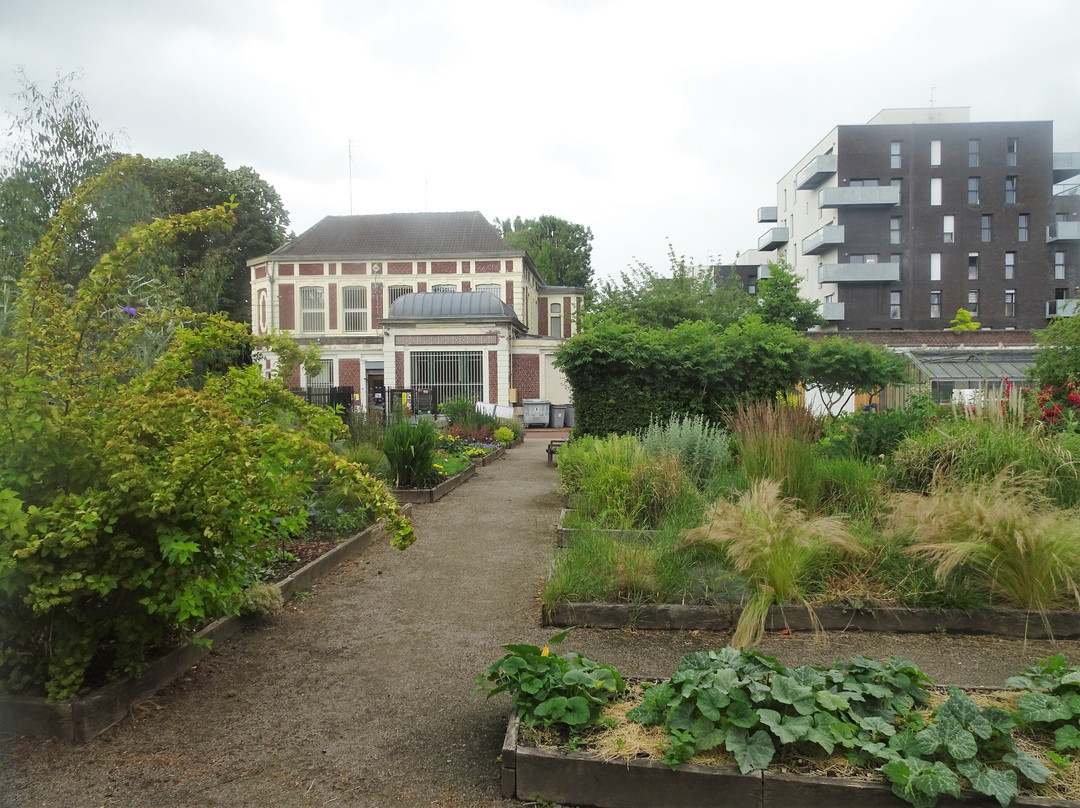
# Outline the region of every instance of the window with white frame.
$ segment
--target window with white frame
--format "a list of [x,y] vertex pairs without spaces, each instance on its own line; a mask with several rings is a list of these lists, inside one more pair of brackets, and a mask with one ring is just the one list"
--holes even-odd
[[943,243],[955,243],[955,216],[951,215],[945,215],[943,218]]
[[368,330],[368,289],[364,286],[344,286],[342,290],[342,307],[344,331],[348,333],[364,332]]
[[301,332],[318,332],[325,331],[325,291],[323,287],[300,287]]
[[549,336],[562,337],[562,309],[560,303],[549,303]]
[[939,290],[932,290],[930,293],[930,318],[937,319],[941,317],[942,303],[942,292]]
[[974,317],[979,316],[979,290],[969,290],[967,296],[967,311]]
[[1006,162],[1006,166],[1011,167],[1017,166],[1018,146],[1018,137],[1011,137],[1007,139]]
[[473,287],[473,291],[480,292],[486,292],[501,300],[501,287],[497,284],[479,284]]
[[475,401],[485,401],[483,366],[483,351],[415,351],[410,354],[410,378],[412,387],[431,389],[435,403],[440,403],[463,395]]
[[902,141],[891,141],[890,146],[890,168],[895,169],[901,168],[901,151]]
[[968,177],[968,187],[967,198],[969,204],[979,204],[980,198],[979,194],[980,186],[980,178],[976,177]]
[[334,363],[332,359],[324,359],[320,361],[320,372],[316,375],[306,375],[306,386],[308,389],[317,388],[326,388],[334,386]]
[[938,206],[942,205],[942,178],[936,177],[930,179],[930,206]]
[[941,165],[941,140],[932,140],[930,143],[930,164],[933,168]]
[[1017,192],[1018,178],[1015,176],[1007,176],[1005,182],[1005,204],[1016,204],[1017,200]]
[[1030,224],[1030,214],[1018,214],[1018,242],[1026,242],[1029,240]]
[[901,236],[902,218],[898,216],[890,217],[890,244],[901,244]]
[[896,320],[901,319],[901,291],[890,291],[890,319]]
[[387,311],[394,302],[404,295],[412,293],[414,289],[409,285],[396,285],[388,287],[387,298]]
[[457,287],[453,284],[440,283],[432,286],[431,291],[439,293],[452,293],[457,292]]
[[992,239],[992,214],[983,214],[980,218],[981,222],[980,239],[983,243],[989,243]]
[[980,147],[980,139],[970,139],[968,145],[968,167],[979,167]]
[[977,280],[979,277],[979,252],[972,252],[968,254],[968,280]]
[[1016,317],[1016,289],[1007,289],[1005,292],[1005,313],[1004,311],[1005,317]]
[[1060,280],[1065,278],[1065,251],[1054,251],[1054,279]]
[[1017,252],[1010,251],[1005,253],[1004,276],[1006,280],[1012,280],[1015,275]]
[[941,253],[930,253],[930,281],[941,281]]

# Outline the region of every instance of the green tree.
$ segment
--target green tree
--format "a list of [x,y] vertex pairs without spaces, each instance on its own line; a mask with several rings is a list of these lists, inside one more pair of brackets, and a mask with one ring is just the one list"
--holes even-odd
[[812,327],[825,325],[827,321],[820,315],[818,302],[800,297],[799,283],[790,264],[782,259],[778,262],[768,262],[770,277],[759,280],[757,292],[758,307],[756,311],[765,322],[789,326],[797,331],[805,331]]
[[1045,329],[1037,333],[1036,338],[1040,347],[1032,369],[1032,378],[1038,387],[1062,388],[1068,385],[1080,385],[1080,317],[1055,317]]
[[889,385],[910,383],[910,361],[902,355],[873,344],[856,342],[848,338],[832,337],[812,342],[804,380],[821,388],[826,405],[834,418],[840,415],[850,398],[856,394],[868,394],[873,398]]
[[250,322],[250,282],[246,260],[273,250],[285,240],[289,218],[278,193],[249,166],[229,170],[221,156],[202,151],[167,159],[154,160],[143,177],[143,182],[153,196],[157,216],[171,216],[231,202],[235,204],[236,226],[227,232],[185,234],[177,240],[168,269],[184,304],[198,311],[223,311],[239,322]]
[[533,260],[542,278],[548,285],[591,288],[593,272],[591,257],[593,235],[591,228],[549,215],[543,215],[536,219],[495,219],[495,225],[501,232],[504,238],[512,247],[526,251]]
[[685,256],[678,256],[669,243],[669,275],[662,275],[640,261],[621,274],[618,281],[606,281],[600,289],[592,307],[595,314],[592,320],[619,318],[646,328],[671,328],[683,322],[704,321],[727,326],[753,310],[751,298],[745,294],[737,277],[732,275],[718,282],[712,269],[697,267]]
[[971,313],[967,310],[963,308],[959,308],[955,317],[950,322],[951,326],[948,330],[957,333],[979,330],[982,324],[977,321],[974,321]]

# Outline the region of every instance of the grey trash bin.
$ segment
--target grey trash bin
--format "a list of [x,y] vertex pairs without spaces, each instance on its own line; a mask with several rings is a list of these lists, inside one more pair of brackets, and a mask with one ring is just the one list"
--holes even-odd
[[565,410],[565,418],[564,425],[569,428],[575,427],[575,413],[573,405],[566,405]]
[[523,409],[523,422],[526,427],[533,426],[540,426],[544,427],[548,426],[550,415],[550,401],[539,399],[525,399],[522,401]]
[[566,405],[552,405],[550,408],[551,415],[550,426],[553,428],[563,428],[565,425]]

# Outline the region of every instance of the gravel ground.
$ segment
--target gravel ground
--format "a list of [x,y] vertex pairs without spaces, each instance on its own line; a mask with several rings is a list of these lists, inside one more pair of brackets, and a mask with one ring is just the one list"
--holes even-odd
[[[517,448],[438,503],[413,510],[418,542],[404,553],[382,544],[370,547],[358,561],[344,565],[271,622],[249,629],[219,648],[183,678],[91,743],[80,745],[18,738],[0,740],[0,805],[84,808],[167,806],[345,806],[478,808],[508,805],[499,795],[498,756],[509,706],[505,695],[491,700],[469,694],[477,673],[501,655],[500,644],[515,642],[541,643],[555,631],[540,627],[537,595],[554,546],[552,529],[560,508],[554,469],[546,463],[546,433],[532,434]],[[844,633],[817,638],[799,635],[769,637],[759,649],[788,663],[826,663],[859,653],[874,657],[907,655],[939,683],[997,685],[1035,659],[1060,651],[1080,659],[1080,642],[1027,642],[998,639]],[[668,676],[683,653],[724,646],[721,634],[577,630],[564,647],[618,667],[626,676]]]

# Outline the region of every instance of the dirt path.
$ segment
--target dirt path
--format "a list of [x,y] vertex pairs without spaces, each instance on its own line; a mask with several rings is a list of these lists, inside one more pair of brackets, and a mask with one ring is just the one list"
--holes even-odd
[[[560,507],[553,468],[546,463],[546,435],[536,434],[440,502],[413,510],[419,541],[403,554],[382,544],[371,547],[359,561],[341,567],[269,625],[245,632],[217,650],[186,677],[95,741],[81,746],[21,739],[0,742],[0,806],[99,808],[106,806],[229,806],[233,808],[292,806],[439,806],[465,808],[507,805],[499,796],[497,756],[505,726],[508,701],[468,695],[477,673],[500,655],[503,642],[542,642],[552,632],[539,626],[536,596],[552,553],[552,529]],[[1030,661],[1058,650],[1080,659],[1080,643],[1027,643],[990,639],[848,634],[819,639],[798,636],[770,637],[761,649],[788,662],[829,663],[838,656],[904,654],[942,682],[998,684]],[[726,638],[716,634],[578,631],[569,637],[567,647],[633,675],[665,676],[686,651],[722,647]]]

